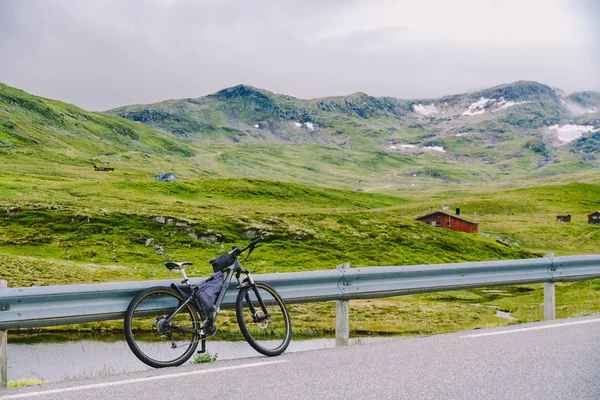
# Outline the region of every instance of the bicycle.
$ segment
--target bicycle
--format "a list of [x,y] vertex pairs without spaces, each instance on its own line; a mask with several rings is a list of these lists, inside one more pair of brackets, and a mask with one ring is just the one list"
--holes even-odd
[[[198,353],[204,353],[206,349],[206,338],[216,335],[215,321],[226,293],[234,276],[238,283],[238,292],[235,304],[236,318],[240,329],[246,341],[258,352],[267,356],[276,356],[282,354],[290,343],[292,331],[289,311],[277,291],[265,283],[255,282],[250,272],[244,269],[238,260],[238,256],[248,249],[248,257],[264,237],[260,236],[243,249],[234,246],[230,252],[210,261],[214,271],[213,275],[198,285],[191,285],[184,268],[192,262],[168,262],[164,265],[170,270],[182,273],[183,290],[174,283],[167,287],[152,287],[141,292],[132,300],[127,309],[124,322],[126,340],[133,353],[145,364],[157,368],[181,365],[192,356],[201,341],[202,347]],[[241,279],[240,274],[245,274],[247,278]]]

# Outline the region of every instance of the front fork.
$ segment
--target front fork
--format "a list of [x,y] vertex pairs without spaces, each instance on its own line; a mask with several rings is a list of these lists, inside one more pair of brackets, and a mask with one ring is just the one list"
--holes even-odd
[[255,282],[251,274],[248,270],[244,270],[236,273],[236,278],[238,282],[240,287],[244,286],[246,280],[242,281],[240,278],[240,272],[246,273],[247,277],[247,286],[249,286],[255,294],[256,298],[261,309],[263,314],[259,315],[253,303],[250,298],[249,291],[247,291],[245,295],[245,299],[248,305],[252,315],[253,321],[256,323],[260,323],[270,318],[267,308],[262,298],[259,293]]

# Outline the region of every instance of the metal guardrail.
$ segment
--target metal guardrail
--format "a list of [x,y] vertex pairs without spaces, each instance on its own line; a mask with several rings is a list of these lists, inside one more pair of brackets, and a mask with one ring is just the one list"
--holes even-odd
[[[320,271],[255,275],[255,280],[265,282],[276,288],[288,304],[298,303],[390,297],[401,295],[494,286],[586,280],[600,277],[600,254],[586,256],[548,257],[533,259],[424,265],[416,266],[355,268]],[[29,328],[90,322],[123,318],[127,306],[136,293],[148,287],[169,285],[179,280],[167,280],[71,285],[40,287],[10,288],[0,290],[0,330],[19,328]],[[229,289],[222,307],[233,307],[237,291]],[[199,283],[202,279],[191,279],[192,283]]]

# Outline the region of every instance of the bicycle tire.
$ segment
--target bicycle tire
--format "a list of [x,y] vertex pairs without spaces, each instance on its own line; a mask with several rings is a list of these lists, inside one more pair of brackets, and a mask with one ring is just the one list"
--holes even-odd
[[181,365],[189,359],[197,348],[200,338],[197,332],[201,324],[197,311],[190,302],[180,310],[173,318],[170,323],[166,323],[164,318],[175,310],[185,299],[174,290],[168,287],[154,287],[143,291],[132,300],[127,309],[124,322],[125,334],[128,345],[137,358],[151,367],[158,368]]
[[[236,302],[236,315],[239,327],[246,341],[258,352],[267,356],[276,356],[282,354],[287,348],[291,340],[292,332],[291,321],[288,309],[276,290],[264,283],[256,283],[255,286],[248,286],[239,290]],[[268,318],[264,318],[264,313],[258,300],[259,296],[267,308]]]

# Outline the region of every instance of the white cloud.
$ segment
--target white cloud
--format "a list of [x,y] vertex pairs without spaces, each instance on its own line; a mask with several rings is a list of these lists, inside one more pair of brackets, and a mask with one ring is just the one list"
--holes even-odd
[[549,42],[567,44],[577,43],[581,40],[583,31],[576,17],[568,10],[569,2],[557,0],[505,0],[501,1],[479,0],[423,0],[407,1],[386,0],[382,1],[372,1],[356,4],[332,19],[331,23],[316,33],[315,38],[341,37],[352,33],[359,29],[365,31],[386,28],[401,28],[403,39],[420,42],[433,40],[445,42],[486,43],[492,42],[513,43]]
[[243,83],[302,98],[342,95],[360,91],[376,96],[391,96],[403,98],[430,98],[469,91],[520,80],[535,80],[571,92],[577,90],[600,90],[600,60],[597,43],[597,16],[582,12],[569,1],[547,0],[516,1],[464,0],[450,1],[418,0],[397,1],[387,0],[324,1],[310,0],[264,1],[222,0],[85,1],[79,0],[0,0],[0,78],[3,82],[46,97],[56,98],[93,110],[102,110],[126,104],[154,102],[171,98],[199,97],[233,85]]

